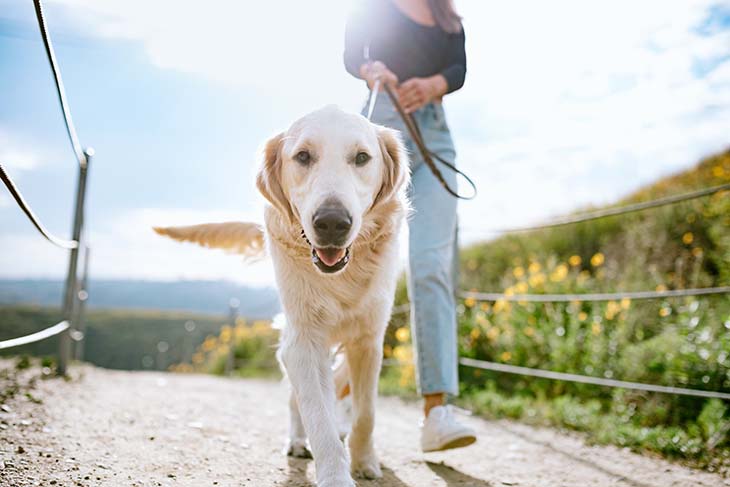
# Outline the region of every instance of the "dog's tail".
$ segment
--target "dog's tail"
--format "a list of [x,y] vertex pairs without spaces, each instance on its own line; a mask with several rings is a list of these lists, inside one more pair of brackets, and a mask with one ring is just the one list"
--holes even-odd
[[252,258],[261,257],[264,253],[264,232],[260,224],[241,222],[224,222],[222,223],[211,223],[188,226],[172,227],[153,227],[154,231],[159,234],[180,241],[197,243],[203,247],[225,249],[232,253],[240,254]]

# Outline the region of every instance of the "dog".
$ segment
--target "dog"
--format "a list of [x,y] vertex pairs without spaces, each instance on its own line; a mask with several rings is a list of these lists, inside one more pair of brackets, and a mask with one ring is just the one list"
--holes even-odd
[[[221,248],[251,256],[258,255],[266,249],[271,257],[287,324],[282,333],[278,355],[291,384],[289,455],[308,456],[307,439],[315,464],[319,487],[354,487],[353,475],[364,479],[383,476],[373,443],[375,406],[384,335],[393,304],[398,271],[398,235],[409,210],[405,189],[409,180],[408,157],[398,132],[372,123],[363,117],[329,106],[305,116],[266,143],[255,185],[268,202],[264,214],[265,228],[249,223],[231,222],[155,229],[159,234],[213,248]],[[337,346],[344,350],[353,402],[353,424],[347,440],[350,458],[335,426],[335,397],[330,350]]]

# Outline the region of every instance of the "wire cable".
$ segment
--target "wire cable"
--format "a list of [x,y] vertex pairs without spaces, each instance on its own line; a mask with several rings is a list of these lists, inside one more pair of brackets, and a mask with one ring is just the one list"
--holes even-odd
[[471,291],[462,291],[457,294],[462,298],[470,298],[478,301],[545,302],[598,301],[614,301],[626,298],[634,300],[670,298],[730,293],[730,286],[723,286],[719,287],[697,288],[657,291],[645,291],[601,293],[555,294],[520,294],[508,295],[501,293],[490,293]]
[[87,159],[81,147],[71,115],[65,92],[65,90],[60,71],[57,64],[55,54],[46,25],[41,0],[33,0],[39,27],[55,83],[57,93],[61,107],[65,123],[72,147],[78,162],[82,166],[87,165]]
[[78,244],[76,241],[63,239],[55,236],[51,233],[42,225],[28,205],[15,185],[0,163],[0,177],[10,193],[13,197],[18,205],[39,232],[44,237],[50,242],[58,247],[69,250],[77,248]]
[[670,394],[730,400],[730,393],[657,385],[602,378],[598,377],[552,371],[498,363],[460,357],[459,363],[466,366],[499,372],[572,382],[583,383],[609,387],[637,390]]
[[68,321],[63,321],[55,325],[35,333],[21,337],[16,338],[3,341],[0,341],[0,350],[19,346],[40,341],[58,334],[68,329],[70,325],[69,325]]
[[724,191],[730,190],[730,183],[681,194],[664,197],[653,200],[622,206],[587,212],[561,217],[540,225],[501,229],[490,230],[490,232],[508,234],[526,232],[556,227],[599,219],[610,216],[615,216],[673,204],[698,198]]

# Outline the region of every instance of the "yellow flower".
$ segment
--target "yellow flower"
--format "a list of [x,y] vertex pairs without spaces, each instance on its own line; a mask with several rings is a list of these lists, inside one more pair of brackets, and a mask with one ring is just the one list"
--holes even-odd
[[592,325],[592,333],[595,335],[601,334],[600,333],[602,329],[602,328],[599,322],[593,322]]
[[519,266],[514,268],[513,273],[514,277],[519,278],[523,277],[525,273],[523,267]]
[[667,290],[667,288],[664,284],[660,284],[656,286],[655,290],[659,292],[662,292]]
[[564,264],[559,264],[550,275],[550,280],[553,282],[560,282],[564,280],[568,273],[568,267]]
[[491,305],[487,302],[483,302],[482,304],[481,302],[480,308],[482,311],[489,312],[491,308]]
[[685,245],[690,245],[694,240],[694,236],[692,232],[687,232],[682,236],[682,240]]
[[532,261],[534,262],[529,263],[528,270],[530,274],[534,274],[538,273],[541,269],[541,265],[537,262]]
[[489,321],[484,313],[480,311],[476,313],[475,320],[479,326],[487,326],[489,325]]
[[481,334],[481,332],[479,328],[476,327],[471,329],[470,335],[472,339],[473,340],[474,340],[478,339]]
[[500,355],[500,359],[505,362],[510,360],[511,358],[511,353],[507,351],[505,351]]
[[606,319],[611,320],[615,317],[615,315],[619,313],[622,309],[620,304],[614,301],[608,301],[606,308],[605,315]]
[[623,310],[628,310],[631,304],[631,299],[626,297],[624,298],[622,298],[620,302],[620,305]]
[[220,337],[220,341],[223,343],[227,343],[231,340],[232,334],[232,329],[229,325],[225,325],[221,328]]
[[671,313],[671,309],[667,307],[661,307],[659,311],[659,316],[662,317],[666,317],[670,315]]
[[507,287],[504,292],[505,296],[512,296],[516,293],[515,292],[513,287]]
[[703,249],[700,247],[695,247],[692,249],[692,253],[694,257],[698,258],[702,256],[703,254]]
[[216,337],[212,336],[208,336],[205,340],[201,346],[202,351],[205,352],[209,352],[213,350],[216,346],[217,341]]
[[724,169],[721,165],[717,165],[712,168],[713,177],[714,175],[717,179],[723,177],[725,173]]
[[395,335],[396,339],[400,342],[403,343],[408,341],[410,337],[410,332],[408,328],[406,327],[401,327],[396,330]]
[[392,354],[392,348],[389,344],[385,344],[383,349],[384,357],[389,358]]
[[578,255],[572,255],[568,260],[569,264],[573,267],[577,267],[578,266],[582,263],[582,258]]
[[398,361],[405,362],[409,361],[412,357],[412,351],[410,347],[406,346],[402,346],[398,345],[393,350],[393,355]]
[[502,299],[498,300],[494,303],[493,309],[495,313],[500,313],[501,311],[505,311],[509,309],[509,306],[506,300]]
[[601,266],[604,263],[605,259],[605,255],[600,252],[598,252],[592,256],[590,261],[592,266],[597,267]]
[[465,297],[464,303],[466,307],[471,308],[475,306],[476,305],[476,301],[475,299],[471,297],[467,297],[466,299]]
[[534,336],[535,332],[535,330],[533,327],[529,326],[528,326],[523,331],[526,336],[530,337]]
[[490,328],[489,329],[486,334],[489,340],[493,342],[494,341],[498,338],[500,334],[500,329],[494,326]]
[[544,284],[545,280],[545,275],[541,273],[531,275],[528,280],[530,286],[534,288]]
[[581,321],[585,321],[588,317],[587,313],[582,311],[578,314],[578,319]]
[[520,294],[525,294],[528,290],[529,289],[527,283],[523,281],[518,282],[520,283],[515,284],[514,288],[517,293]]

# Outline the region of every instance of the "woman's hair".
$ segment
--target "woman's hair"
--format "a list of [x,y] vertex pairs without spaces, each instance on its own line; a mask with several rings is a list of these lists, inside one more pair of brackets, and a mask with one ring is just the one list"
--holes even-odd
[[455,11],[452,0],[428,0],[428,4],[433,15],[434,19],[439,27],[446,32],[451,33],[459,33],[462,29],[461,18]]

